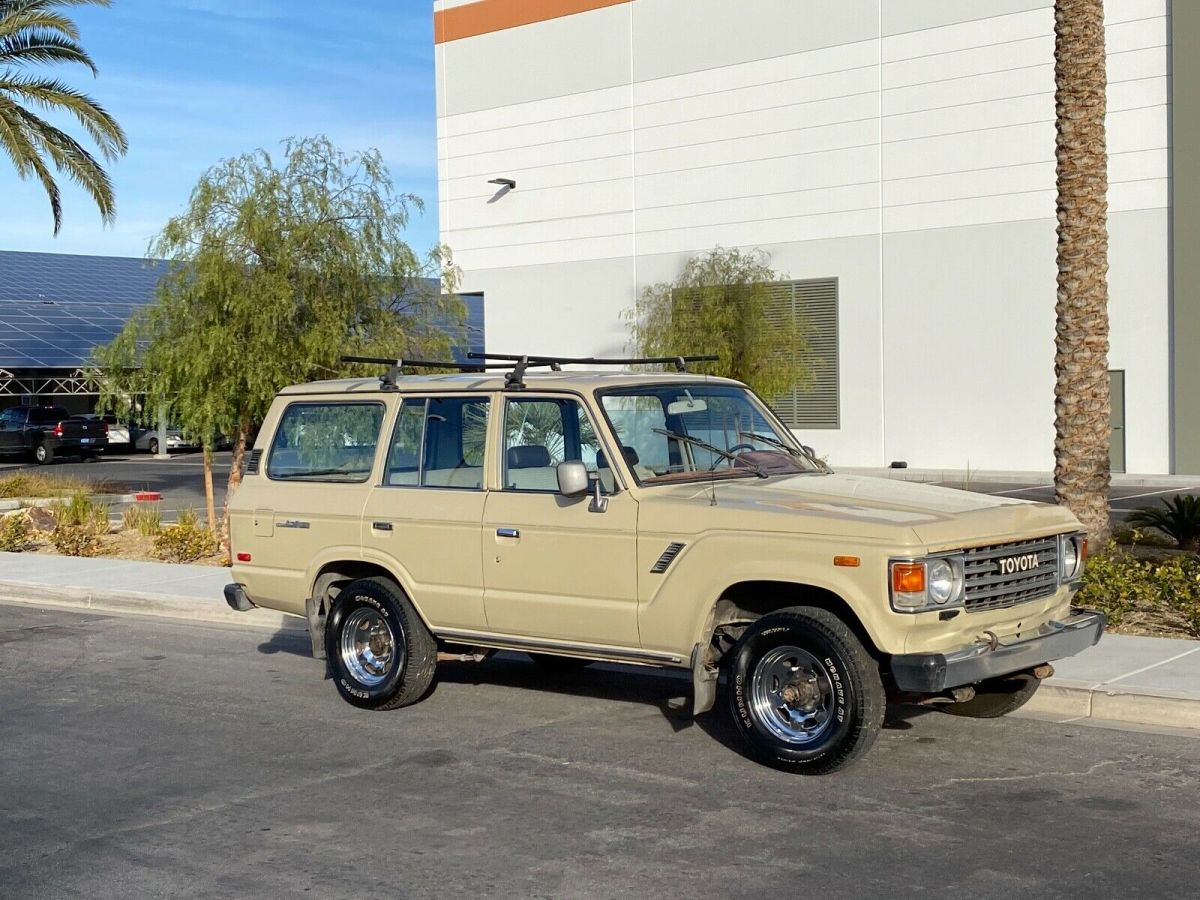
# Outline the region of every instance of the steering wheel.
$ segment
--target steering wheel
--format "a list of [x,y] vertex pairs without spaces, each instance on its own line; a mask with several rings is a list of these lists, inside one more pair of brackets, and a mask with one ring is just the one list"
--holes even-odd
[[[749,451],[753,452],[756,448],[752,444],[746,443],[739,443],[726,449],[727,453],[733,455],[740,451]],[[708,471],[714,471],[721,462],[728,462],[732,465],[734,460],[722,456],[717,458],[710,467]]]

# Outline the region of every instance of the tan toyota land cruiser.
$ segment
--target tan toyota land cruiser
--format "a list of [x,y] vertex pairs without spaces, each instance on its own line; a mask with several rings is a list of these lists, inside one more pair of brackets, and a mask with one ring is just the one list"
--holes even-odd
[[[479,659],[498,649],[525,651],[552,676],[599,660],[692,670],[695,713],[711,710],[722,682],[734,723],[754,757],[778,767],[812,774],[832,771],[866,752],[881,728],[886,698],[936,703],[961,716],[996,717],[1029,700],[1054,661],[1097,643],[1104,616],[1072,607],[1088,545],[1071,513],[1055,506],[882,479],[835,474],[811,455],[760,399],[738,381],[693,374],[593,370],[613,361],[528,358],[457,374],[405,375],[394,364],[385,376],[294,385],[277,395],[230,507],[234,583],[224,593],[234,610],[265,607],[307,618],[315,656],[325,657],[339,694],[357,707],[389,710],[419,701],[431,687],[439,655]],[[593,371],[558,371],[561,363],[591,363]]]

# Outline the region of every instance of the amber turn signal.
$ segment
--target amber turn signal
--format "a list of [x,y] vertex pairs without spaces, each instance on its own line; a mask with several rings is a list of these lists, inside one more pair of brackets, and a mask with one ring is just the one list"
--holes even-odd
[[926,568],[924,563],[894,563],[892,567],[892,584],[894,592],[908,594],[919,594],[925,592],[925,580]]
[[856,556],[846,556],[840,555],[834,557],[833,562],[835,566],[846,567],[858,567],[862,564],[860,558]]

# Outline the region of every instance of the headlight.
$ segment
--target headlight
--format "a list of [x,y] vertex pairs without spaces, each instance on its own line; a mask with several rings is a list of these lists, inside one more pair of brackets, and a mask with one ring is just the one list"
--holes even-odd
[[910,560],[892,560],[889,565],[891,605],[897,612],[918,612],[961,605],[963,597],[963,557],[958,554]]
[[1087,536],[1081,533],[1059,536],[1059,572],[1060,580],[1064,582],[1075,581],[1082,576],[1087,554]]
[[945,559],[937,559],[929,562],[927,572],[928,582],[927,589],[931,600],[940,605],[946,604],[953,596],[955,588],[955,574],[951,563]]

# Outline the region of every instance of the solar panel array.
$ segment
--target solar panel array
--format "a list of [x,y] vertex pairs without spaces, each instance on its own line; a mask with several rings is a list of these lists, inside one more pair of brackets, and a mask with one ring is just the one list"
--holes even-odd
[[[166,270],[166,262],[131,258],[0,251],[0,369],[74,369],[88,363],[93,347],[111,342],[136,308],[153,300],[157,283]],[[464,359],[467,350],[484,350],[484,307],[482,294],[464,294],[468,321],[460,328],[448,328],[455,346],[455,358]]]
[[74,369],[88,362],[93,347],[113,340],[135,308],[153,299],[155,288],[166,267],[165,262],[128,258],[0,251],[0,368]]

